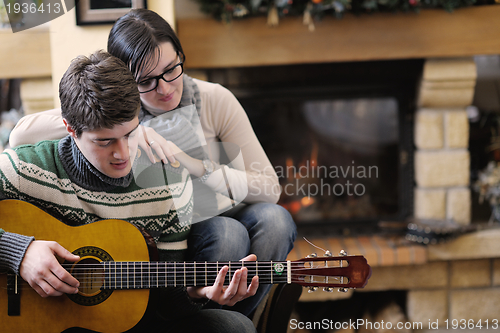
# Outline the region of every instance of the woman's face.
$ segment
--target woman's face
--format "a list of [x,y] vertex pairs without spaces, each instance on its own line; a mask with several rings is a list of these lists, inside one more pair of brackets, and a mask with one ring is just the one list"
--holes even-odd
[[[153,115],[159,115],[172,110],[179,105],[182,96],[183,88],[183,74],[180,77],[170,82],[166,82],[160,78],[157,88],[149,92],[140,94],[141,100],[145,108]],[[160,75],[168,70],[178,64],[181,60],[177,53],[170,42],[163,42],[160,46],[159,60],[155,67],[144,70],[145,76],[138,78],[137,82],[140,82],[151,77]]]

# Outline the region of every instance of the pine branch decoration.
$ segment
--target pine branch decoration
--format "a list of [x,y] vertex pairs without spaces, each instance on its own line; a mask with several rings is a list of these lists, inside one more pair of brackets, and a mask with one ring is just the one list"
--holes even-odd
[[226,22],[246,17],[268,15],[268,24],[272,26],[277,25],[280,18],[287,16],[303,16],[310,30],[314,30],[313,20],[320,19],[327,15],[332,15],[337,18],[342,18],[345,13],[362,14],[378,12],[418,12],[422,9],[433,8],[441,8],[449,12],[451,12],[458,8],[476,5],[492,4],[500,0],[194,0],[200,4],[200,10],[218,20]]

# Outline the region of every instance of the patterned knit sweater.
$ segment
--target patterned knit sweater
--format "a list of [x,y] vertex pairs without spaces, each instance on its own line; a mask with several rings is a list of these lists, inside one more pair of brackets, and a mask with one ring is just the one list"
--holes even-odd
[[[26,145],[4,151],[0,156],[0,199],[17,199],[29,202],[41,208],[67,224],[75,226],[90,223],[104,219],[117,219],[126,220],[150,233],[156,241],[159,250],[160,260],[171,261],[183,260],[187,245],[187,238],[191,225],[190,215],[192,208],[192,184],[188,171],[181,168],[176,172],[161,169],[164,177],[158,177],[158,168],[148,168],[142,167],[140,177],[149,181],[137,182],[132,172],[125,177],[117,179],[108,177],[93,167],[81,153],[72,138],[69,136],[59,141],[43,141],[35,145]],[[20,264],[26,250],[33,238],[0,230],[0,269],[9,269],[18,274]],[[190,302],[183,288],[175,288],[179,291],[171,290],[169,295],[184,298],[187,307]],[[170,186],[164,186],[167,180]],[[152,172],[151,178],[147,172]],[[198,304],[191,303],[196,308]]]

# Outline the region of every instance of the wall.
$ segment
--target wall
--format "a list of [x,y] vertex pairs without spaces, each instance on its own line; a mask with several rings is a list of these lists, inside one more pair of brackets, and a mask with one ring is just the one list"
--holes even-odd
[[450,14],[443,10],[423,10],[419,13],[380,13],[372,15],[357,15],[347,14],[340,20],[327,16],[315,23],[315,32],[310,32],[299,17],[290,16],[280,20],[279,26],[271,28],[267,24],[267,18],[263,16],[235,20],[230,24],[224,24],[211,18],[180,18],[187,13],[177,13],[177,31],[187,58],[186,66],[192,69],[257,66],[332,62],[427,58],[444,58],[494,54],[500,54],[500,5],[465,7]]
[[198,18],[207,17],[207,15],[203,13],[199,10],[199,4],[197,3],[193,0],[179,0],[175,1],[175,9],[176,17],[177,19],[192,18]]
[[415,181],[416,179],[414,214],[416,218],[441,220],[452,219],[456,222],[465,225],[471,223],[470,164],[470,154],[468,150],[469,138],[469,124],[467,116],[466,107],[472,104],[476,79],[476,67],[473,58],[456,58],[454,59],[435,59],[427,60],[425,66],[419,94],[419,107],[415,116]]
[[[76,25],[75,8],[66,14],[50,22],[50,45],[52,57],[52,83],[54,95],[54,104],[56,107],[60,106],[58,95],[58,87],[60,79],[66,70],[72,59],[79,55],[87,55],[99,49],[106,49],[107,39],[111,25],[89,26],[82,27]],[[174,0],[148,0],[148,8],[158,13],[167,20],[170,24],[175,25],[174,4]]]

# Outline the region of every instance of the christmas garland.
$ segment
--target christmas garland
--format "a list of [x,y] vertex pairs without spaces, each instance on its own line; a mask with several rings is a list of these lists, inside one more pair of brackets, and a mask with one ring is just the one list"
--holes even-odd
[[272,26],[278,24],[279,18],[289,15],[302,15],[305,23],[311,30],[314,29],[313,21],[327,15],[332,15],[340,19],[347,11],[356,14],[379,12],[396,12],[400,11],[407,12],[412,11],[417,12],[422,9],[427,8],[441,8],[450,12],[457,8],[474,5],[495,3],[495,0],[244,0],[196,0],[200,5],[201,11],[212,16],[218,20],[229,22],[233,19],[259,15],[268,15],[268,24]]

